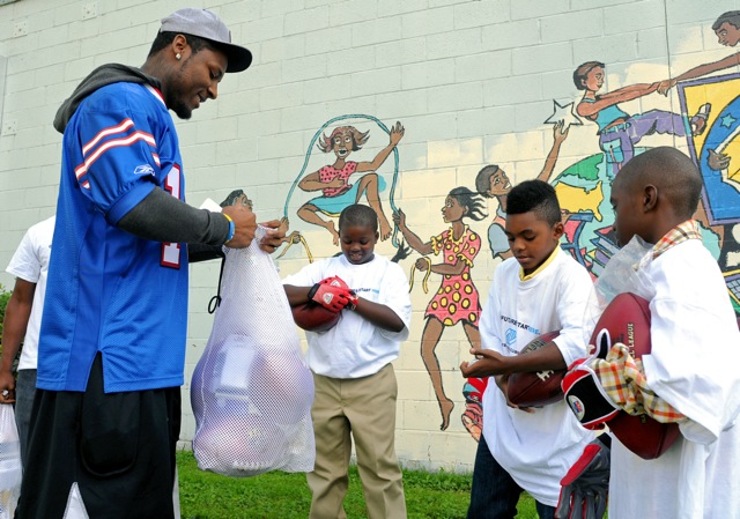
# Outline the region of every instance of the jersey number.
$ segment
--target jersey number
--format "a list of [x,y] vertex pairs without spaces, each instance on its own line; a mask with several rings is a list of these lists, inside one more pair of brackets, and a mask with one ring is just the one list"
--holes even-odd
[[[161,265],[167,267],[180,269],[180,254],[181,246],[179,243],[163,242],[161,250]],[[167,191],[175,198],[179,200],[180,198],[181,180],[180,169],[178,165],[174,165],[165,179],[164,188]]]

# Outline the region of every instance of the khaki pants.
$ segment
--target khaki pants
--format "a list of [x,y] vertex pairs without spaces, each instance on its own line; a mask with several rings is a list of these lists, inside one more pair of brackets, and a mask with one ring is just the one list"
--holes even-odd
[[316,443],[316,461],[314,471],[307,475],[307,481],[312,493],[310,519],[342,519],[346,517],[342,503],[348,487],[348,468],[353,437],[355,444],[358,468],[363,487],[369,519],[407,518],[401,471],[396,457],[394,445],[397,385],[392,365],[388,364],[374,375],[358,379],[334,379],[314,374],[315,396],[312,411]]

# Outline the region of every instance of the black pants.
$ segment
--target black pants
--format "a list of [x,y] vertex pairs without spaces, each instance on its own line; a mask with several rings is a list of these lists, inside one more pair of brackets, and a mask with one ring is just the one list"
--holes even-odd
[[181,400],[179,387],[142,391],[105,394],[103,390],[102,360],[99,353],[93,364],[86,392],[73,392],[37,390],[31,417],[28,452],[16,519],[62,519],[75,483],[90,519],[165,519],[174,517],[172,495],[175,478],[175,450],[180,430]]

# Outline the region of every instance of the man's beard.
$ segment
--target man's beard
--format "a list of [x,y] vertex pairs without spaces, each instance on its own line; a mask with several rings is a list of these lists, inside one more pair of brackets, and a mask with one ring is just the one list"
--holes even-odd
[[169,108],[174,111],[178,118],[185,120],[190,119],[192,115],[192,108],[187,105],[179,99],[175,99],[170,103],[168,103]]

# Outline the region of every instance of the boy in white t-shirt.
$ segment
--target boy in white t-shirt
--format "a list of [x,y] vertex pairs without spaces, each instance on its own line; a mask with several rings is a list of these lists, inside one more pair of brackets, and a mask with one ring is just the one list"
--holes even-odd
[[[512,189],[508,195],[505,231],[514,257],[506,260],[495,270],[487,302],[483,308],[480,324],[482,347],[470,349],[479,360],[460,364],[464,377],[492,377],[483,396],[483,430],[476,456],[468,517],[472,519],[514,518],[520,493],[525,490],[535,498],[539,518],[552,518],[559,496],[561,479],[581,454],[585,446],[593,437],[593,433],[582,428],[563,401],[537,408],[518,408],[509,402],[506,396],[508,378],[512,373],[565,369],[569,364],[587,353],[587,333],[584,329],[585,314],[592,287],[589,272],[558,246],[563,233],[560,208],[553,186],[538,180],[524,181]],[[559,330],[560,335],[537,351],[524,355],[517,355],[529,342],[544,333]]]
[[[668,404],[672,421],[678,422],[681,434],[676,442],[657,459],[644,460],[627,449],[615,437],[611,449],[608,515],[610,519],[655,518],[711,518],[740,519],[740,347],[740,334],[723,276],[716,261],[702,243],[699,224],[693,219],[703,186],[701,177],[690,157],[672,148],[662,147],[649,150],[628,162],[613,182],[610,199],[615,212],[614,229],[620,246],[626,244],[636,235],[654,247],[635,265],[636,286],[641,295],[650,301],[651,323],[651,354],[641,356],[645,384],[637,386],[634,382],[620,388],[623,395],[633,394],[635,401],[644,403],[645,413],[658,419],[659,415],[652,412]],[[604,361],[595,360],[598,372],[610,359],[611,352]],[[613,381],[603,386],[613,401],[617,402],[609,391],[614,385]]]
[[[46,287],[46,282],[55,222],[55,215],[29,227],[5,271],[16,277],[14,288],[6,309],[2,338],[2,357],[0,361],[0,404],[10,404],[15,402],[15,414],[21,449],[21,460],[24,465],[27,455],[26,450],[32,407],[36,384],[38,341]],[[18,365],[17,381],[13,377],[12,370],[13,362],[22,343],[23,347]]]
[[[398,358],[400,343],[408,337],[411,312],[407,278],[398,264],[374,253],[374,247],[379,237],[377,215],[371,207],[355,204],[344,209],[339,218],[339,235],[342,255],[314,262],[282,281],[291,306],[303,305],[312,299],[342,314],[339,322],[331,329],[322,333],[306,332],[309,346],[307,356],[309,366],[314,375],[315,395],[312,411],[316,444],[316,461],[314,470],[306,476],[312,495],[310,518],[338,519],[346,517],[342,505],[347,489],[349,464],[353,437],[355,444],[358,468],[364,491],[369,519],[406,518],[406,510],[401,471],[394,448],[397,389],[396,379],[391,362]],[[322,281],[335,276],[341,278],[347,286],[332,286]]]

